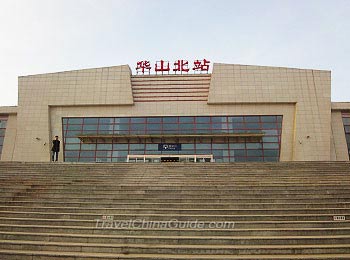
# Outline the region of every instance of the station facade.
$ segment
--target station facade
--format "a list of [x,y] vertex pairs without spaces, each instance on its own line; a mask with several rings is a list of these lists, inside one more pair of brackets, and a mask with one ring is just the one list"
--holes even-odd
[[58,161],[71,162],[165,162],[172,161],[195,162],[237,162],[316,161],[349,161],[350,129],[350,103],[331,102],[331,71],[320,70],[213,63],[212,73],[204,74],[183,74],[133,75],[128,65],[25,76],[19,77],[18,87],[19,91],[18,107],[0,107],[0,145],[1,161],[28,161],[41,162],[50,160],[51,141],[57,134],[61,142],[61,150]]

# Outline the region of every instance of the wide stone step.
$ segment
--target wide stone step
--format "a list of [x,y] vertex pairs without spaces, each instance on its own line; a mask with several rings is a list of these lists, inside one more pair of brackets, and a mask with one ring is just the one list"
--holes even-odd
[[269,254],[272,255],[311,254],[350,254],[350,244],[332,245],[258,245],[254,246],[242,245],[161,245],[139,244],[131,244],[89,243],[67,243],[61,242],[39,241],[11,240],[0,240],[0,249],[17,250],[46,251],[59,251],[105,253],[123,254],[127,255],[132,254],[161,254],[192,255],[216,255],[220,254],[225,255],[256,255],[256,256]]
[[[158,236],[217,236],[215,237],[230,236],[234,237],[237,236],[258,237],[274,236],[278,237],[287,236],[321,236],[325,234],[330,235],[346,235],[350,234],[350,227],[312,228],[298,228],[294,227],[278,228],[249,228],[245,229],[236,227],[234,222],[210,222],[204,223],[194,220],[189,222],[185,221],[183,222],[171,220],[159,222],[151,222],[140,220],[132,221],[134,220],[124,220],[122,221],[115,221],[112,223],[105,223],[101,221],[94,223],[90,226],[70,226],[38,225],[30,225],[6,224],[8,225],[0,224],[0,231],[17,232],[29,232],[54,233],[81,234],[126,235],[143,236],[141,235]],[[151,224],[154,228],[148,228]]]
[[[290,227],[299,228],[323,228],[346,227],[350,227],[350,220],[346,220],[338,221],[331,220],[329,221],[235,221],[233,226],[236,228],[268,228],[292,228]],[[24,218],[12,218],[0,217],[0,221],[2,225],[39,225],[37,224],[48,226],[46,225],[59,226],[90,227],[96,227],[96,225],[102,226],[101,222],[97,223],[97,220],[93,219],[88,219],[84,220],[78,219],[56,219],[34,218],[22,217]],[[203,221],[203,226],[208,228],[211,222]],[[120,222],[125,222],[130,221],[130,219],[121,219]]]
[[214,209],[202,208],[198,209],[186,208],[141,208],[137,207],[133,208],[91,208],[69,207],[47,207],[9,206],[0,206],[0,214],[19,211],[20,212],[34,213],[38,212],[53,213],[79,213],[83,214],[87,213],[91,214],[100,214],[100,213],[113,215],[114,214],[153,214],[182,215],[180,214],[189,215],[253,215],[266,214],[270,215],[289,214],[321,214],[350,215],[350,208],[281,208],[277,209],[273,208],[259,209]]
[[301,203],[292,202],[284,203],[272,202],[268,203],[264,202],[256,203],[252,202],[243,203],[239,201],[231,203],[203,203],[199,202],[195,203],[194,202],[184,203],[186,202],[178,203],[156,202],[152,203],[143,201],[138,203],[128,199],[127,201],[118,203],[119,202],[107,201],[97,203],[89,201],[90,202],[77,202],[65,201],[67,202],[57,201],[46,202],[38,201],[8,201],[2,204],[9,208],[14,206],[19,207],[29,207],[33,208],[46,207],[83,208],[81,209],[88,208],[98,209],[105,208],[146,208],[150,209],[157,208],[161,209],[168,208],[176,209],[181,208],[188,209],[186,208],[195,209],[267,209],[287,209],[301,208],[299,209],[308,208],[350,208],[350,202],[342,202],[338,201],[328,202],[315,202],[313,201]]
[[[17,218],[19,217],[23,218],[25,216],[31,218],[63,219],[67,218],[74,219],[81,219],[85,220],[98,219],[104,215],[113,215],[115,219],[134,219],[159,220],[161,221],[166,220],[170,220],[175,218],[179,220],[189,220],[191,221],[197,219],[200,221],[329,221],[334,219],[335,214],[323,214],[324,213],[308,214],[303,213],[297,214],[275,214],[237,215],[232,215],[228,214],[224,215],[212,214],[213,215],[189,214],[157,214],[153,213],[147,214],[135,214],[120,213],[110,214],[107,212],[100,212],[99,214],[93,213],[69,213],[55,212],[51,213],[47,212],[7,211],[0,212],[0,217],[13,217]],[[350,220],[350,214],[336,214],[343,216],[346,220]]]
[[9,260],[17,260],[28,259],[29,256],[31,260],[56,259],[75,260],[98,259],[118,259],[122,260],[133,259],[137,259],[141,260],[150,259],[154,260],[159,259],[175,260],[186,259],[206,260],[211,259],[229,260],[230,259],[244,259],[249,260],[264,259],[285,260],[283,259],[317,260],[350,259],[350,254],[321,254],[299,255],[267,255],[239,255],[235,256],[215,255],[177,255],[155,254],[122,254],[100,253],[72,252],[48,251],[17,250],[9,250],[1,249],[0,254],[4,256]]
[[139,235],[99,234],[88,234],[84,233],[78,234],[73,232],[69,233],[42,232],[38,231],[30,232],[0,231],[0,239],[5,240],[17,240],[36,241],[69,242],[88,243],[100,243],[123,244],[134,244],[185,245],[312,245],[316,244],[323,245],[327,244],[331,245],[342,244],[350,244],[350,235],[330,235],[326,234],[317,236],[308,235],[298,236],[293,235],[287,236],[221,236],[217,237],[209,236],[161,236],[157,235],[153,236]]

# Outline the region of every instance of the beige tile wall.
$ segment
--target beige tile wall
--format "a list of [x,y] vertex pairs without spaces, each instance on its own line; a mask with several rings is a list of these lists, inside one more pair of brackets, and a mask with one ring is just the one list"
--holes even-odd
[[301,161],[304,160],[330,160],[331,108],[331,76],[330,71],[312,70],[259,66],[234,65],[226,64],[215,64],[213,68],[212,79],[209,95],[209,104],[263,103],[265,104],[287,102],[296,103],[296,110],[295,119],[296,125],[294,142],[290,145],[290,149],[294,149],[293,154],[293,160]]

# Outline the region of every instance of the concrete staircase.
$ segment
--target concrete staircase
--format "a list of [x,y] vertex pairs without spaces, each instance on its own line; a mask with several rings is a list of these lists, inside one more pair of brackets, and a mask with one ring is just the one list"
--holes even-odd
[[[287,163],[187,164],[174,163],[166,164],[118,164],[18,163],[0,162],[0,259],[223,259],[350,259],[350,163],[310,162]],[[135,227],[130,226],[133,220]]]

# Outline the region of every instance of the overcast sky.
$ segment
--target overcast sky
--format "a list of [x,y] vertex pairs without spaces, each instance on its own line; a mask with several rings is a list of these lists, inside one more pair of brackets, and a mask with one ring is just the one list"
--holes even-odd
[[206,58],[212,62],[305,68],[332,70],[332,101],[350,101],[350,0],[314,0],[273,1],[265,0],[247,1],[221,0],[88,0],[0,0],[0,106],[9,105],[17,105],[17,76],[126,64],[134,68],[137,61],[146,59],[154,62],[161,59],[172,61],[179,59],[192,60]]

